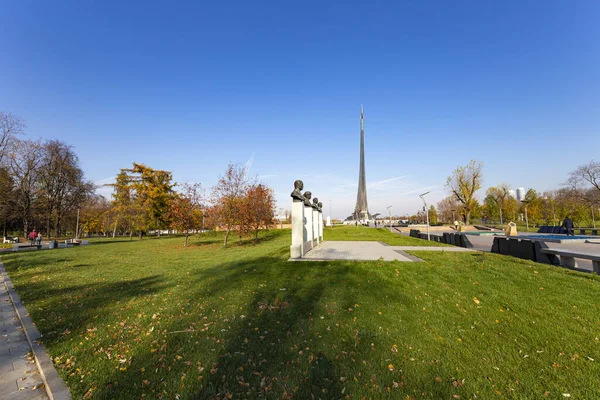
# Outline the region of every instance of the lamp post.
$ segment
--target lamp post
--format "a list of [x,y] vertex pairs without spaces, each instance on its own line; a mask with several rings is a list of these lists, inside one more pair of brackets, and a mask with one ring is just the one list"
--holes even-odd
[[389,224],[390,232],[392,227],[391,218],[391,209],[392,205],[391,205],[387,207],[386,207],[388,211],[389,215]]
[[330,223],[331,227],[333,225],[332,220],[333,220],[332,215],[332,200],[331,198],[329,199],[330,205]]
[[419,195],[419,197],[423,200],[424,206],[424,210],[426,214],[427,232],[427,239],[429,242],[430,238],[429,225],[429,221],[427,205],[426,201],[424,197],[426,195],[430,193],[429,191],[427,192]]

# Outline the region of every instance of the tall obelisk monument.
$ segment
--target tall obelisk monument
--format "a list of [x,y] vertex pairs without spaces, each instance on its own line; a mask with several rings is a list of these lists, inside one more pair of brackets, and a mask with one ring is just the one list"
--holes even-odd
[[354,213],[354,220],[367,220],[371,218],[368,210],[366,188],[365,164],[364,153],[364,112],[361,104],[361,110],[360,125],[361,129],[360,146],[360,159],[359,180],[357,197],[357,201]]

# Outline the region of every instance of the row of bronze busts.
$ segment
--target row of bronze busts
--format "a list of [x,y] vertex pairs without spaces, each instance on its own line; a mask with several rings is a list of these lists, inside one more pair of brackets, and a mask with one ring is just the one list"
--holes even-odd
[[294,190],[291,194],[291,197],[298,200],[303,201],[305,206],[311,207],[321,212],[322,212],[322,203],[318,201],[318,198],[312,199],[312,204],[311,201],[312,193],[309,191],[307,191],[302,194],[302,191],[304,187],[302,180],[296,180],[294,183]]

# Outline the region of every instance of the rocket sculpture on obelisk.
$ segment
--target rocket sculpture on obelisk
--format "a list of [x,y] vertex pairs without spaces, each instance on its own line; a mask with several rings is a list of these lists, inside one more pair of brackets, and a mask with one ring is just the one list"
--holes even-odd
[[361,112],[360,123],[361,127],[360,150],[360,161],[359,180],[357,197],[357,201],[354,213],[354,219],[357,221],[370,219],[370,215],[368,210],[366,188],[365,164],[364,155],[364,112],[361,104]]

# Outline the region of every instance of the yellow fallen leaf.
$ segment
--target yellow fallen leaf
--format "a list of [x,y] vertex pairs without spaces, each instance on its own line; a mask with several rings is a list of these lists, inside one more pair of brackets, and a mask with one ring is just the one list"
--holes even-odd
[[480,301],[475,297],[474,296],[473,300],[478,306],[480,303]]

